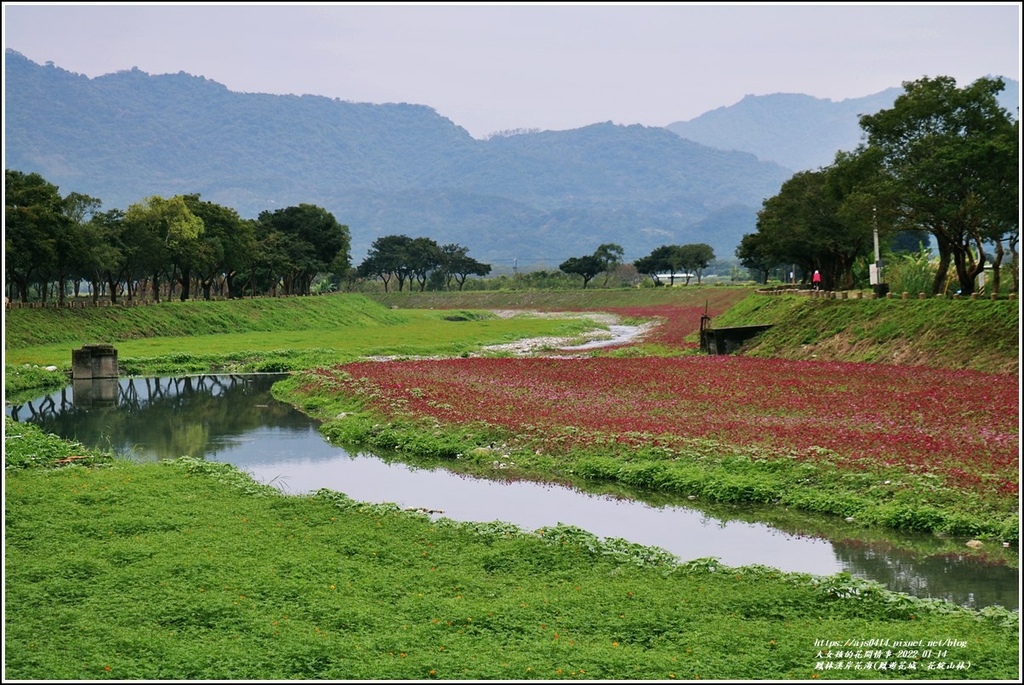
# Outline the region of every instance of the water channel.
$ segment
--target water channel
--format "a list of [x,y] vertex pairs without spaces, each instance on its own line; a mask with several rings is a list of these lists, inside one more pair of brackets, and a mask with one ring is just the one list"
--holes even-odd
[[31,421],[50,433],[145,462],[188,455],[231,464],[286,493],[300,495],[328,487],[363,502],[387,502],[460,521],[505,521],[528,531],[560,524],[576,526],[603,538],[618,538],[667,550],[683,561],[714,556],[727,566],[766,565],[783,571],[827,575],[842,571],[915,596],[936,597],[973,607],[998,605],[1017,610],[1019,601],[1018,551],[989,543],[980,551],[965,546],[966,541],[930,535],[906,535],[865,531],[844,521],[818,519],[770,508],[759,513],[748,508],[703,509],[685,499],[625,497],[565,486],[504,479],[498,463],[493,479],[469,477],[441,468],[415,467],[368,453],[351,453],[323,439],[314,420],[271,397],[269,387],[283,376],[273,373],[80,381],[57,392],[6,408],[6,414],[17,421]]

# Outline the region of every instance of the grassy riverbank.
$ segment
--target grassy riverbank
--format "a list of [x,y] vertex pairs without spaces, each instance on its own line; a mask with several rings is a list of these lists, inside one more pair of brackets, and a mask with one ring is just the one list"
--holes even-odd
[[[461,355],[478,351],[485,345],[505,343],[526,337],[549,336],[573,337],[602,325],[586,319],[503,318],[486,311],[452,310],[395,310],[359,295],[348,294],[310,298],[286,298],[207,302],[170,302],[150,306],[72,309],[12,309],[5,316],[5,389],[8,398],[35,390],[62,387],[70,372],[71,350],[89,343],[110,343],[117,346],[121,375],[151,375],[219,372],[273,372],[298,370],[374,356]],[[45,366],[57,366],[56,373],[42,370]]]
[[767,358],[833,360],[868,363],[924,366],[955,370],[963,369],[1002,374],[1017,374],[1019,370],[1019,300],[878,299],[838,300],[792,295],[747,297],[713,322],[720,327],[761,324],[775,324],[744,350],[745,355]]
[[[5,680],[258,680],[303,679],[613,680],[1014,679],[1018,676],[1018,616],[996,608],[978,612],[892,594],[844,576],[818,578],[759,567],[728,569],[708,559],[673,565],[652,550],[614,541],[599,542],[582,531],[560,527],[528,534],[499,524],[459,524],[383,505],[361,505],[333,492],[306,497],[284,496],[223,465],[188,459],[144,465],[115,462],[83,447],[48,438],[29,426],[6,424]],[[84,465],[53,466],[66,456],[89,456],[94,462]]]

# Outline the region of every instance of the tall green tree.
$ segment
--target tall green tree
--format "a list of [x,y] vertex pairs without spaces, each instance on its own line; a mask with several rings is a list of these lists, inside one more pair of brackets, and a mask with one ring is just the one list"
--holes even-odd
[[817,270],[822,274],[822,287],[829,290],[851,288],[854,283],[853,268],[858,259],[863,259],[872,250],[873,232],[879,215],[886,215],[891,205],[884,183],[880,185],[876,153],[870,149],[855,153],[838,152],[834,164],[812,171],[799,172],[785,182],[777,195],[765,200],[757,217],[758,240],[755,244],[758,259],[770,264],[795,264],[805,276]]
[[274,243],[284,259],[285,271],[281,276],[286,294],[309,295],[312,281],[319,275],[337,269],[340,263],[348,263],[350,251],[350,235],[348,227],[339,223],[331,213],[320,207],[308,203],[260,213],[257,220],[263,227],[263,234],[267,236],[274,235]]
[[589,282],[604,270],[604,263],[597,257],[593,255],[569,258],[559,265],[559,270],[565,273],[578,275],[583,278],[583,288],[586,289]]
[[[681,266],[689,273],[693,273],[697,277],[698,286],[701,282],[703,272],[715,258],[714,252],[710,245],[703,243],[687,244],[680,246],[679,250]],[[687,276],[686,283],[689,284],[689,277]]]
[[650,276],[656,285],[661,285],[659,275],[669,273],[670,284],[674,284],[676,274],[684,272],[683,263],[683,254],[679,245],[663,245],[656,248],[647,256],[635,261],[634,265],[638,272]]
[[205,230],[202,236],[205,259],[196,265],[204,299],[210,300],[212,289],[217,279],[222,279],[228,298],[240,297],[236,277],[250,266],[257,249],[256,240],[255,222],[242,219],[235,210],[218,204],[201,200],[199,193],[182,196],[188,208],[203,221]]
[[419,237],[412,240],[407,253],[409,269],[412,279],[418,283],[420,291],[424,291],[429,275],[443,266],[443,258],[440,246],[431,238]]
[[54,263],[58,236],[68,229],[69,219],[64,210],[64,203],[57,186],[47,181],[38,173],[26,173],[7,169],[5,173],[5,203],[4,226],[5,248],[5,268],[10,291],[24,303],[29,300],[29,288],[34,280],[46,274]]
[[291,268],[291,258],[288,251],[288,240],[285,235],[275,229],[271,223],[258,220],[255,225],[257,247],[246,269],[247,273],[245,289],[254,295],[261,294],[278,295],[285,276]]
[[755,274],[759,282],[767,284],[771,271],[780,264],[778,260],[764,244],[766,240],[762,233],[758,232],[744,235],[734,253],[741,265]]
[[411,276],[410,259],[410,251],[412,247],[413,239],[405,235],[387,235],[375,239],[371,245],[367,256],[358,268],[358,272],[361,277],[380,277],[387,293],[392,278],[396,280],[399,292],[403,289],[405,281]]
[[441,246],[442,268],[444,272],[445,286],[450,289],[452,280],[457,283],[459,292],[463,289],[466,280],[470,275],[485,276],[491,272],[492,267],[468,256],[468,248],[454,243]]
[[79,284],[84,277],[90,246],[89,242],[90,237],[87,227],[88,222],[94,214],[98,212],[102,205],[102,200],[77,192],[72,192],[62,199],[63,211],[68,220],[65,224],[64,230],[59,233],[55,245],[54,276],[56,283],[59,304],[63,305],[66,291],[65,286],[66,280],[73,279],[75,283],[75,296],[79,291]]
[[[125,221],[132,235],[131,240],[139,251],[142,260],[150,275],[153,298],[160,301],[160,282],[163,275],[173,280],[178,271],[191,269],[201,248],[200,237],[205,229],[202,220],[191,212],[181,195],[166,199],[159,196],[153,196],[128,207],[125,214]],[[187,299],[189,294],[187,287],[182,290],[182,300]]]
[[105,288],[111,304],[116,304],[122,288],[129,285],[127,262],[123,251],[124,211],[113,209],[105,212],[94,213],[85,227],[86,241],[87,247],[82,260],[82,269],[86,279],[90,282],[94,304],[98,301],[100,291]]
[[1019,157],[1018,126],[1009,112],[1000,106],[996,96],[1006,86],[1000,78],[981,78],[960,89],[952,77],[942,76],[903,83],[904,91],[890,108],[860,118],[860,125],[867,135],[866,146],[880,150],[884,173],[900,203],[893,219],[899,228],[927,229],[935,238],[940,258],[932,292],[941,293],[952,262],[963,294],[974,293],[976,277],[983,271],[986,259],[986,245],[1013,238],[1019,230]]
[[605,275],[604,282],[606,286],[611,275],[623,261],[625,252],[621,245],[614,243],[606,243],[598,246],[593,255],[602,264],[602,271]]

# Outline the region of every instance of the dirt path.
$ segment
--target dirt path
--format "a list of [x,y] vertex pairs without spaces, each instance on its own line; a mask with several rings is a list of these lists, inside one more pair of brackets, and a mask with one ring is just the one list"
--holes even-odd
[[584,355],[579,353],[594,349],[624,344],[636,341],[657,324],[627,325],[618,323],[621,319],[614,314],[603,312],[549,312],[514,310],[494,310],[496,315],[506,318],[521,315],[561,318],[579,318],[588,319],[598,324],[608,326],[608,330],[596,329],[582,335],[567,337],[550,336],[524,339],[509,343],[486,346],[477,356],[504,352],[519,356],[541,356],[569,358]]
[[[583,334],[562,337],[550,336],[523,339],[508,343],[485,346],[480,351],[469,355],[475,357],[488,356],[496,354],[508,354],[512,356],[539,356],[559,358],[570,358],[585,357],[588,350],[635,342],[658,324],[650,323],[639,325],[619,324],[620,317],[606,312],[546,312],[530,310],[492,310],[498,317],[509,318],[520,316],[555,318],[576,318],[592,320],[596,325],[608,326],[607,330],[598,328]],[[370,361],[390,361],[398,359],[411,359],[407,356],[373,356],[366,359]]]

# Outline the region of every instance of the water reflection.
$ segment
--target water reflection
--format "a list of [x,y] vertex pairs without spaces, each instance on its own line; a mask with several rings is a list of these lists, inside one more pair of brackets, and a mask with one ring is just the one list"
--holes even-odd
[[310,419],[288,406],[273,400],[269,395],[270,386],[285,376],[281,374],[249,374],[245,375],[206,375],[181,377],[110,379],[77,382],[51,395],[6,409],[7,414],[17,421],[32,421],[48,432],[132,457],[141,462],[186,455],[208,456],[244,442],[247,434],[263,426],[274,426],[285,431],[316,432]]
[[529,531],[559,523],[577,526],[603,538],[618,538],[666,549],[683,560],[714,556],[729,566],[761,564],[783,570],[825,575],[843,570],[913,595],[937,597],[968,605],[1018,607],[1019,585],[1016,558],[1003,549],[988,557],[968,551],[961,543],[926,536],[887,535],[884,539],[855,537],[831,519],[826,521],[779,511],[720,507],[711,515],[687,504],[663,500],[653,503],[530,482],[471,478],[440,468],[417,467],[367,454],[351,454],[321,438],[315,421],[270,396],[270,388],[283,374],[250,374],[118,379],[100,386],[75,384],[48,396],[6,409],[14,420],[35,422],[48,432],[147,461],[190,455],[231,463],[286,492],[301,495],[324,487],[343,492],[357,501],[391,502],[461,521],[507,521]]
[[369,457],[327,455],[322,460],[308,459],[245,465],[245,469],[264,482],[273,482],[288,492],[304,493],[323,487],[344,492],[357,501],[394,502],[406,508],[421,509],[459,521],[497,520],[511,522],[528,531],[560,523],[577,526],[605,538],[622,538],[639,544],[661,547],[684,559],[717,556],[725,565],[738,566],[759,563],[786,570],[826,575],[843,570],[826,540],[793,536],[762,524],[718,521],[695,509],[680,507],[653,507],[644,503],[585,493],[567,487],[520,481],[511,482],[474,478],[439,469],[422,469]]

